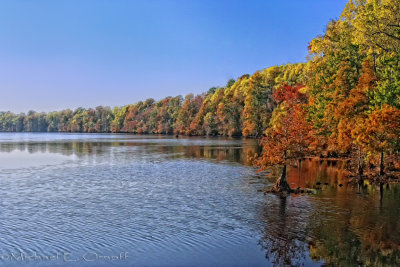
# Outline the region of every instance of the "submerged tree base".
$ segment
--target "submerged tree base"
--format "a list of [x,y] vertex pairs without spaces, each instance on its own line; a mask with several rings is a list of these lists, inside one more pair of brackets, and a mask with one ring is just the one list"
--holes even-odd
[[[277,181],[272,189],[273,192],[280,193],[291,193],[292,190],[291,189],[286,179],[286,170],[287,168],[286,163],[283,167],[282,173],[280,178]],[[286,157],[286,154],[285,155]]]
[[273,193],[271,194],[276,194],[282,197],[285,197],[291,194],[315,194],[319,191],[316,189],[308,188],[304,188],[290,189],[291,188],[284,190],[280,187],[276,187],[278,186],[276,184],[273,188],[268,190],[264,191],[264,194]]
[[284,192],[289,193],[293,192],[292,191],[289,185],[286,180],[287,179],[282,179],[282,176],[276,183],[272,189],[270,190],[273,192],[280,193]]
[[296,189],[292,189],[287,181],[286,176],[287,176],[286,171],[286,165],[284,165],[283,170],[281,176],[276,182],[274,186],[271,189],[264,191],[264,194],[270,193],[277,194],[282,197],[286,197],[290,194],[315,194],[317,193],[317,189],[303,188],[299,187]]

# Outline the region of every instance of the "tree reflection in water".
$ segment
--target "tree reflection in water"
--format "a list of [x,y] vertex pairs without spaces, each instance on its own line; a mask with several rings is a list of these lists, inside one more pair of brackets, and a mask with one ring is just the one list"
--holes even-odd
[[382,191],[379,190],[379,186],[367,186],[367,193],[336,201],[337,208],[337,216],[332,218],[321,218],[314,224],[310,225],[317,241],[315,247],[310,249],[313,259],[322,259],[330,265],[352,265],[356,264],[370,266],[400,266],[400,224],[399,220],[400,216],[400,193],[398,185],[393,185],[388,188],[385,186],[381,187]]
[[265,224],[262,230],[263,232],[263,236],[260,241],[261,246],[266,250],[266,258],[276,266],[297,266],[307,261],[307,253],[308,249],[307,244],[308,237],[304,223],[308,215],[307,212],[308,208],[303,205],[307,204],[299,198],[291,197],[281,197],[271,196],[268,200],[260,215]]
[[[337,161],[304,160],[300,170],[295,167],[288,168],[288,181],[292,188],[303,187],[319,189],[316,195],[293,195],[286,198],[280,198],[274,195],[266,195],[258,214],[261,227],[260,232],[262,236],[260,243],[269,262],[278,266],[324,264],[330,266],[352,266],[356,265],[375,266],[400,266],[400,185],[372,185],[367,182],[357,185],[347,184],[345,177],[345,163]],[[172,158],[196,158],[238,162],[249,165],[248,157],[258,151],[253,139],[245,142],[228,140],[230,143],[223,144],[205,139],[193,139],[192,143],[184,145],[170,140],[166,141],[146,140],[90,141],[4,143],[0,144],[0,152],[25,151],[29,153],[57,153],[65,155],[73,155],[79,158],[94,155],[97,160],[111,161],[116,148],[127,149],[126,157],[130,160],[136,156],[140,158],[141,153],[153,153]]]
[[112,148],[135,148],[138,153],[142,150],[148,153],[155,153],[164,155],[170,158],[201,158],[222,161],[237,162],[246,165],[251,165],[251,158],[260,149],[256,139],[243,140],[239,139],[227,139],[227,144],[220,144],[219,138],[187,138],[187,145],[182,145],[186,142],[165,142],[172,139],[156,138],[152,137],[147,139],[112,141],[108,142],[103,140],[97,141],[89,141],[83,140],[62,142],[58,141],[46,142],[41,141],[21,143],[5,142],[0,143],[0,152],[24,151],[30,153],[56,153],[68,156],[73,155],[80,157],[90,156],[91,155],[107,157],[111,157],[113,153]]
[[[266,252],[266,257],[276,266],[293,266],[315,264],[322,264],[330,266],[400,266],[400,186],[395,184],[389,185],[372,185],[365,181],[361,186],[346,184],[342,187],[338,186],[343,178],[339,169],[336,174],[331,166],[326,163],[316,164],[310,161],[302,171],[292,168],[289,177],[293,185],[313,187],[320,185],[329,184],[315,195],[309,196],[290,196],[286,198],[279,198],[274,195],[267,195],[264,207],[260,212],[260,216],[266,225],[262,228],[263,237],[260,242]],[[312,172],[313,176],[303,176]]]

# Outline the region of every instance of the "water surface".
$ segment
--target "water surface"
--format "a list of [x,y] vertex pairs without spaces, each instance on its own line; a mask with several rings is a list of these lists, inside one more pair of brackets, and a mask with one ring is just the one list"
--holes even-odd
[[140,266],[144,265],[159,266],[217,266],[324,265],[399,265],[399,219],[400,215],[399,188],[393,185],[379,188],[366,184],[360,187],[348,185],[342,181],[341,168],[337,163],[307,160],[300,171],[294,167],[289,169],[289,182],[293,185],[321,188],[316,195],[299,195],[282,199],[274,195],[265,195],[260,191],[272,185],[273,179],[266,179],[264,174],[257,173],[248,160],[257,150],[257,142],[251,139],[197,138],[177,138],[166,136],[115,135],[107,134],[58,134],[0,133],[0,265],[75,266]]

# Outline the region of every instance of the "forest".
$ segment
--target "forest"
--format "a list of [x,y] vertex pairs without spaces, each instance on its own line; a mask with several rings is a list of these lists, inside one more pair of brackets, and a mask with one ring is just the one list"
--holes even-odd
[[340,17],[329,22],[324,33],[311,41],[308,47],[308,55],[304,63],[274,66],[230,80],[222,87],[213,87],[203,94],[169,97],[157,101],[150,99],[121,107],[80,108],[44,113],[30,111],[26,114],[15,114],[11,112],[0,112],[0,132],[62,132],[158,134],[228,136],[238,136],[260,138],[263,149],[255,162],[263,168],[274,165],[284,165],[290,161],[296,162],[307,156],[342,157],[352,157],[358,173],[362,174],[366,168],[378,171],[381,176],[386,170],[399,168],[400,130],[400,0],[349,0]]

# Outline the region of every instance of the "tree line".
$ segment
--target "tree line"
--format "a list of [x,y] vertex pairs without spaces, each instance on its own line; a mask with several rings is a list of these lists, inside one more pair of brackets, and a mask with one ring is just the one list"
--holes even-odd
[[159,101],[152,99],[121,107],[102,107],[42,113],[31,111],[26,114],[0,113],[0,131],[13,132],[83,132],[93,133],[108,132],[198,135],[212,135],[262,137],[263,151],[256,163],[264,168],[271,165],[280,164],[325,152],[331,155],[357,155],[359,172],[363,171],[365,164],[379,160],[381,173],[384,173],[384,160],[386,155],[397,156],[400,148],[400,0],[350,0],[338,19],[330,21],[324,33],[311,41],[308,47],[309,53],[305,63],[291,64],[270,67],[228,82],[225,87],[212,87],[204,94],[172,97],[167,97]]
[[271,96],[273,91],[279,87],[281,82],[290,80],[294,85],[302,73],[302,63],[275,67],[260,71],[252,75],[244,75],[236,80],[230,79],[225,87],[213,87],[205,93],[197,95],[189,94],[185,96],[167,97],[159,101],[149,99],[125,106],[112,108],[99,106],[95,108],[70,110],[71,109],[46,113],[30,111],[26,114],[15,114],[11,112],[0,112],[0,131],[5,132],[71,132],[94,133],[112,133],[163,134],[202,135],[251,136],[260,137],[268,126],[270,116],[275,104]]

